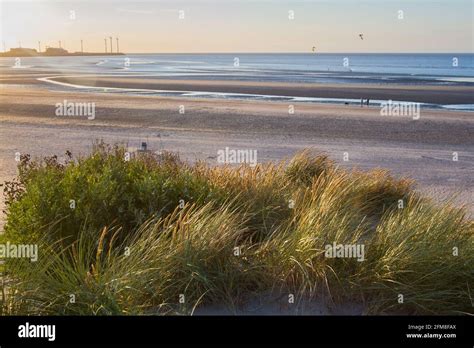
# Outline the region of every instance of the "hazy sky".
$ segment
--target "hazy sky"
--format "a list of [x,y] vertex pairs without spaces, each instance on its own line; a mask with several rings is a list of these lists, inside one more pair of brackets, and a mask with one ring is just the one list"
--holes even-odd
[[[84,39],[84,51],[104,51],[104,37],[112,36],[115,51],[115,37],[120,37],[120,50],[127,53],[156,52],[310,52],[314,45],[319,52],[474,52],[474,0],[446,0],[442,1],[420,0],[291,0],[185,0],[161,1],[157,0],[139,1],[95,0],[67,1],[8,1],[0,0],[0,36],[7,49],[19,46],[37,48],[39,40],[43,46],[58,46],[59,39],[68,51],[80,51],[80,39]],[[184,19],[179,18],[180,12],[184,10]],[[290,11],[294,11],[294,19],[290,19]],[[359,33],[363,33],[365,40],[360,40]]]

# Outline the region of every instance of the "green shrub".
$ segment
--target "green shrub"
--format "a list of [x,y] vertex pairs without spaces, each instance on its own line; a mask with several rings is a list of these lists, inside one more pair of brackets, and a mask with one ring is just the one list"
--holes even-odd
[[75,240],[82,228],[99,230],[105,226],[113,225],[122,228],[127,234],[151,217],[166,216],[182,202],[203,204],[212,199],[217,192],[203,179],[193,174],[192,170],[175,158],[166,158],[145,154],[125,161],[125,150],[119,147],[109,148],[104,145],[99,145],[94,150],[92,155],[64,165],[59,164],[56,159],[37,161],[26,160],[20,164],[20,180],[21,194],[14,196],[10,193],[8,203],[8,218],[5,227],[5,234],[10,240],[23,241],[38,240],[46,235],[52,241],[69,237]]

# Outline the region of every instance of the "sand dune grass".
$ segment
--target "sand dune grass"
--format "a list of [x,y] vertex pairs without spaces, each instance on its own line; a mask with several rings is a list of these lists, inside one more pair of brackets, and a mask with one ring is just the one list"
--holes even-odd
[[[176,156],[166,153],[159,156],[143,154],[124,161],[124,148],[98,144],[90,156],[60,163],[54,158],[34,161],[25,156],[20,164],[18,181],[7,185],[7,221],[1,243],[38,243],[40,256],[37,262],[21,259],[7,259],[4,266],[7,294],[2,297],[2,314],[190,314],[199,306],[218,304],[232,309],[271,289],[300,298],[323,298],[334,303],[362,303],[369,314],[389,313],[430,314],[473,313],[474,222],[466,217],[463,209],[454,207],[448,202],[439,206],[414,191],[409,180],[394,178],[384,170],[365,172],[341,170],[324,155],[313,156],[308,152],[300,153],[288,162],[236,167],[183,163]],[[326,257],[326,247],[334,244],[364,246],[363,262],[353,257]]]

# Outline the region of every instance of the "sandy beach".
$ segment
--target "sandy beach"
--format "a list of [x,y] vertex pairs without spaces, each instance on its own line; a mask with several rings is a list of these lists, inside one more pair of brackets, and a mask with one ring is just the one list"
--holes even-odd
[[[36,80],[48,74],[22,72],[2,75],[0,94],[0,180],[7,180],[13,178],[16,171],[15,152],[39,156],[56,154],[62,156],[67,149],[77,155],[89,152],[93,141],[101,139],[109,143],[125,143],[136,148],[144,140],[153,151],[166,150],[179,152],[182,158],[189,160],[202,160],[216,164],[217,151],[225,148],[257,150],[259,162],[280,160],[308,148],[316,152],[325,152],[342,166],[364,169],[386,168],[399,176],[407,176],[416,180],[418,188],[436,199],[444,199],[456,194],[455,202],[465,204],[473,211],[474,194],[472,173],[474,169],[474,122],[473,113],[422,109],[419,121],[406,116],[381,116],[379,107],[360,107],[345,105],[294,103],[294,114],[289,114],[287,102],[246,101],[125,95],[102,92],[61,91],[54,85]],[[93,81],[104,87],[194,89],[201,88],[205,90],[221,89],[223,84],[233,91],[244,88],[247,94],[252,89],[267,90],[266,84],[225,82],[206,84],[202,81],[158,81],[143,79],[115,79],[111,77]],[[414,100],[427,101],[442,95],[449,101],[473,99],[466,91],[469,87],[450,88],[448,93],[442,88],[427,87],[403,89],[399,87],[377,89],[378,98],[396,99],[391,90],[413,94]],[[94,121],[80,116],[55,116],[55,104],[65,101],[95,103],[96,115]],[[284,92],[297,94],[324,90],[320,86],[311,87],[286,85]],[[353,95],[366,93],[356,86],[350,86]],[[349,97],[346,86],[337,91]],[[91,83],[91,78],[81,78],[81,84]],[[459,160],[452,160],[456,151]],[[342,160],[347,151],[348,161]],[[184,105],[184,114],[178,111]]]

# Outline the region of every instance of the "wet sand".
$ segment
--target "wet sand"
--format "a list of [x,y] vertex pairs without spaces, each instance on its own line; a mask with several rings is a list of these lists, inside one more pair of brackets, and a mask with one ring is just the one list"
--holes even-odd
[[206,92],[234,93],[264,95],[320,98],[363,99],[393,100],[439,104],[474,104],[474,87],[462,86],[391,85],[349,84],[344,85],[324,84],[265,82],[228,81],[188,80],[174,80],[158,79],[154,77],[108,77],[98,76],[82,77],[62,77],[54,78],[55,81],[77,85],[96,87],[115,88],[128,88],[158,90],[189,91]]
[[29,85],[46,85],[38,78],[47,78],[51,81],[82,86],[106,88],[122,88],[169,91],[183,91],[222,93],[232,93],[279,96],[309,98],[327,98],[350,99],[393,100],[446,105],[447,104],[474,104],[474,85],[438,85],[389,83],[385,84],[359,84],[355,83],[341,84],[291,83],[219,80],[208,80],[177,78],[165,78],[143,73],[135,73],[115,71],[100,74],[65,72],[52,70],[0,68],[0,84]]

